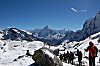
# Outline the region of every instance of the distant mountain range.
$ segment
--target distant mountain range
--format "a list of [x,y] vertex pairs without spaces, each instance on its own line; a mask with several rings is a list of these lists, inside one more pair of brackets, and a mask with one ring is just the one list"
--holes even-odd
[[100,32],[100,12],[99,10],[94,18],[87,19],[84,24],[82,29],[81,30],[77,30],[76,32],[69,30],[66,31],[65,29],[61,30],[54,30],[50,28],[48,27],[50,26],[47,26],[42,29],[27,30],[26,32],[26,30],[22,30],[15,28],[8,28],[1,31],[0,32],[1,33],[3,33],[3,37],[4,39],[19,40],[25,40],[29,41],[38,40],[46,42],[53,45],[58,44],[59,44],[65,40],[72,41],[78,41],[83,40],[91,35],[95,33]]
[[15,28],[11,27],[13,28],[9,28],[2,30],[4,35],[3,34],[3,38],[7,40],[7,39],[14,40],[24,40],[31,41],[35,38],[31,35],[33,34],[24,30],[22,30]]

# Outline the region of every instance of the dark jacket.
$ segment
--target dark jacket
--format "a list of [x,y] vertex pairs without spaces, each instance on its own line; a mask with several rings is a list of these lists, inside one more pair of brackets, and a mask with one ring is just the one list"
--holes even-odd
[[78,60],[82,60],[82,52],[81,51],[77,51],[77,54],[76,55],[78,56]]

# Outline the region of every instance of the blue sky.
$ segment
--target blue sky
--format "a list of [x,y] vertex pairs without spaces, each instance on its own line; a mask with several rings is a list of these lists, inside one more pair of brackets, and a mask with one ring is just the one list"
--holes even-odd
[[99,12],[100,8],[100,0],[0,0],[0,28],[13,27],[13,26],[21,29],[29,29],[42,28],[47,25],[48,25],[53,29],[60,29],[67,28],[65,29],[75,30],[73,31],[77,30],[82,29],[83,23],[84,25],[85,20],[95,16],[98,10]]

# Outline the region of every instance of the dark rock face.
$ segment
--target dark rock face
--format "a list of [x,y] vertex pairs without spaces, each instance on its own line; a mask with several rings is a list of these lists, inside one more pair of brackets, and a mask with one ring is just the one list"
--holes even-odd
[[[34,56],[33,54],[32,58],[35,62],[37,65],[48,66],[63,66],[62,62],[54,55],[54,58],[50,57],[46,52],[43,51],[45,50],[50,51],[48,49],[42,49],[44,48],[40,49],[36,51],[35,50]],[[50,53],[51,53],[52,52],[50,52]]]
[[39,65],[45,65],[46,64],[46,60],[45,55],[44,55],[42,50],[39,50],[35,51],[34,55],[32,57],[33,60],[35,60],[35,63]]

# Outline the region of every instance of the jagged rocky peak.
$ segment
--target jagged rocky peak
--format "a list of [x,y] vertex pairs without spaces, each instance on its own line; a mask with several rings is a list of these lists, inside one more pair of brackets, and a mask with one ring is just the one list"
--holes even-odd
[[94,18],[94,21],[99,20],[100,22],[100,10],[99,10]]
[[83,29],[91,29],[89,28],[94,27],[95,24],[93,18],[89,18],[91,19],[87,19],[84,24],[83,27]]
[[43,28],[44,29],[50,29],[50,27],[48,25]]
[[86,32],[92,33],[92,34],[96,32],[99,32],[100,30],[100,11],[98,11],[95,17],[87,20],[86,21],[83,26],[83,30],[88,30]]

